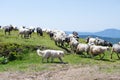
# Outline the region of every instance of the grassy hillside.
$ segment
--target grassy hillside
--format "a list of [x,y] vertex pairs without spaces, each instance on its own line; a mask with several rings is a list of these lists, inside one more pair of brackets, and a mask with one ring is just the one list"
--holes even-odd
[[[46,33],[44,33],[44,37],[37,36],[37,34],[35,33],[31,35],[33,36],[29,39],[22,39],[19,35],[18,37],[18,32],[16,31],[11,32],[11,35],[4,35],[4,33],[1,29],[0,34],[0,45],[7,44],[17,44],[21,46],[22,44],[22,48],[20,48],[25,50],[22,53],[22,59],[17,59],[12,61],[8,61],[10,62],[6,64],[0,64],[0,69],[1,73],[3,71],[22,71],[24,72],[29,71],[27,72],[32,71],[38,71],[49,70],[53,70],[57,68],[55,67],[63,68],[67,66],[68,67],[69,65],[74,66],[80,67],[89,66],[98,66],[98,67],[101,71],[108,72],[115,72],[113,73],[117,72],[120,73],[120,62],[115,54],[113,56],[113,60],[110,60],[110,52],[106,52],[106,54],[103,60],[99,60],[99,56],[97,56],[93,58],[86,58],[83,56],[78,55],[70,53],[69,53],[64,49],[59,47],[54,44],[54,40],[53,42]],[[41,57],[39,57],[36,53],[36,49],[30,49],[33,48],[37,47],[38,46],[44,47],[46,48],[55,49],[64,50],[66,54],[64,58],[63,56],[63,61],[69,63],[67,64],[61,64],[57,63],[60,61],[57,59],[55,59],[55,63],[42,63],[41,61]],[[84,42],[84,40],[82,39],[80,39],[80,42]],[[29,46],[34,46],[30,48],[27,48]],[[2,58],[4,57],[0,57],[0,60],[4,59]],[[27,46],[27,47],[23,47],[23,46]]]

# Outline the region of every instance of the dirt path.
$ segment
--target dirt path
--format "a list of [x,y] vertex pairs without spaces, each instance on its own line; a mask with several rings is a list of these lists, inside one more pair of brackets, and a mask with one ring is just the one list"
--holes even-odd
[[4,72],[2,73],[1,71],[0,76],[0,80],[120,80],[120,74],[105,73],[101,72],[97,66],[91,67],[87,66],[89,67],[85,66],[87,67],[67,67],[60,69],[48,71],[34,72],[28,72],[30,73],[26,72]]

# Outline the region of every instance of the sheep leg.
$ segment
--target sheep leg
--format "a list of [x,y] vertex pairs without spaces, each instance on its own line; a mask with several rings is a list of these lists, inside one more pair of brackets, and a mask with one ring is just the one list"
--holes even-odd
[[57,41],[55,41],[55,45],[57,45]]
[[9,30],[9,34],[10,36],[10,32]]
[[64,46],[64,42],[61,42],[61,46]]
[[54,59],[55,58],[51,58],[51,63],[53,63]]
[[78,52],[80,51],[76,50],[76,54],[78,54]]
[[59,59],[61,63],[63,63],[63,59],[62,61],[61,57],[58,57],[58,59]]
[[111,60],[112,58],[113,51],[111,54]]
[[23,35],[21,33],[21,38],[23,38]]
[[120,60],[120,57],[118,53],[117,54],[117,55]]
[[47,59],[47,64],[49,61],[49,56]]
[[44,58],[42,58],[42,64],[44,62]]
[[89,51],[87,51],[87,55],[89,55]]
[[31,39],[31,34],[29,34],[29,35]]
[[103,59],[105,55],[103,52],[103,56],[99,59]]
[[6,36],[6,31],[5,34]]
[[93,56],[90,52],[90,57],[93,58]]
[[89,52],[89,56],[92,58],[93,58],[93,54],[91,49]]
[[26,36],[26,34],[23,34],[23,38],[27,37]]

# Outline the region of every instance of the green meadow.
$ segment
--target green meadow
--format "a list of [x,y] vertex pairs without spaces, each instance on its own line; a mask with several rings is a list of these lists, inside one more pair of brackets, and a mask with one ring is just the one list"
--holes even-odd
[[[12,44],[16,44],[20,46],[21,47],[19,48],[24,50],[19,53],[20,58],[18,57],[13,60],[6,62],[8,63],[2,64],[3,59],[4,60],[6,59],[2,56],[0,56],[0,72],[11,71],[21,71],[25,72],[34,71],[54,70],[57,67],[63,68],[67,66],[80,67],[88,66],[92,67],[93,66],[97,66],[101,71],[106,72],[116,73],[116,72],[120,73],[120,60],[118,60],[118,58],[116,54],[113,54],[113,58],[111,61],[110,56],[110,51],[105,52],[105,56],[101,61],[99,56],[96,56],[92,58],[88,57],[84,57],[83,55],[74,54],[73,52],[69,52],[65,49],[55,45],[54,41],[50,39],[49,35],[46,33],[42,34],[45,36],[39,36],[35,33],[33,33],[31,38],[27,39],[21,38],[22,37],[18,35],[18,31],[13,31],[12,30],[11,35],[4,35],[4,31],[0,30],[0,53],[4,52],[5,48],[7,49],[13,49],[14,52],[14,45],[12,48],[8,46]],[[56,59],[55,58],[54,63],[42,63],[41,61],[41,57],[36,54],[36,50],[37,48],[46,49],[52,49],[63,50],[65,52],[65,56],[63,57],[63,61],[67,64],[60,64],[58,59]],[[85,42],[85,40],[80,38],[79,41],[83,43]],[[65,47],[69,50],[71,49],[69,47]],[[7,46],[5,47],[4,46],[5,44]],[[4,47],[4,49],[2,48]],[[12,52],[11,54],[13,54]],[[16,52],[15,54],[17,54]]]

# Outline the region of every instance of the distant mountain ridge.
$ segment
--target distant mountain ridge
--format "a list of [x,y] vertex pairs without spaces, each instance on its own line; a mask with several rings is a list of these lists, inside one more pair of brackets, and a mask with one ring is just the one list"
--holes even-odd
[[115,38],[120,38],[120,30],[114,29],[106,29],[106,30],[94,33],[95,34],[98,36],[106,37]]
[[[105,40],[113,43],[117,43],[120,42],[120,30],[116,29],[108,29],[98,32],[93,32],[95,33],[89,32],[78,32],[78,33],[80,37],[81,38],[85,38],[89,36],[94,37],[98,37]],[[73,32],[71,31],[65,31],[69,34]]]
[[114,38],[120,38],[120,30],[116,29],[107,29],[102,31],[91,33],[93,32],[78,32],[80,36],[81,35],[94,35],[103,37]]
[[[120,42],[120,38],[115,38],[103,37],[94,35],[90,35],[92,37],[96,38],[97,37],[105,40],[110,42],[114,44],[115,43],[116,43]],[[82,38],[84,39],[87,38],[89,35],[79,35],[81,39]]]

